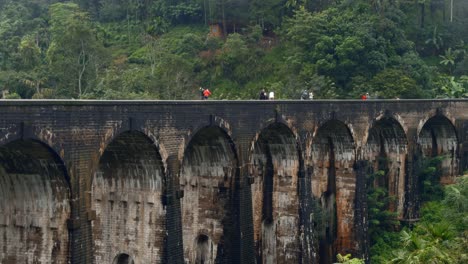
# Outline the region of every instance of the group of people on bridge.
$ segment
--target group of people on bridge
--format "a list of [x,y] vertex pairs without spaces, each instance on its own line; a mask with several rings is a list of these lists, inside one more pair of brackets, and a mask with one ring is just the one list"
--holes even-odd
[[266,93],[265,89],[262,89],[259,94],[259,99],[262,100],[274,100],[274,93],[273,91],[267,92]]
[[[275,99],[275,95],[273,91],[268,92],[264,89],[262,89],[259,94],[259,100],[273,100]],[[210,97],[212,93],[211,92],[208,88],[199,87],[199,89],[201,100],[206,100]],[[301,92],[300,99],[303,100],[310,100],[314,99],[314,95],[312,91],[307,91],[309,90],[305,89]],[[369,93],[366,93],[361,95],[361,100],[365,100],[370,99]]]

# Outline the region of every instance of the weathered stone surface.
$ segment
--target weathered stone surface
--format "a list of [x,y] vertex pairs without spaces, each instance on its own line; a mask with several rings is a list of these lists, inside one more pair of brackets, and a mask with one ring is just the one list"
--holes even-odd
[[232,193],[236,177],[237,165],[237,158],[230,144],[230,139],[220,128],[210,127],[198,131],[191,140],[185,152],[180,175],[181,189],[185,192],[182,201],[182,214],[184,259],[186,263],[217,263],[222,262],[226,259],[232,258],[233,250],[231,241],[234,239],[232,230],[234,222],[232,218]]
[[398,213],[399,218],[403,218],[406,171],[405,165],[408,152],[407,151],[408,141],[405,132],[399,122],[395,119],[389,116],[385,116],[375,122],[369,132],[368,138],[364,150],[365,159],[371,161],[374,166],[374,171],[382,170],[387,172],[380,181],[375,183],[376,185],[385,186],[388,190],[389,195],[396,197],[396,202],[389,207]]
[[94,175],[91,193],[92,195],[91,207],[97,217],[92,220],[93,234],[95,249],[95,263],[105,263],[114,264],[113,260],[122,254],[126,254],[139,262],[146,263],[158,263],[162,262],[165,231],[165,218],[166,212],[161,200],[163,190],[164,170],[159,152],[152,143],[144,134],[132,131],[121,134],[108,145],[100,159],[99,169]]
[[0,158],[2,162],[0,168],[0,246],[2,250],[0,256],[0,263],[66,263],[68,259],[68,253],[69,237],[66,223],[70,213],[69,188],[63,166],[58,158],[43,145],[37,142],[29,140],[16,140],[0,147]]
[[387,168],[386,180],[375,183],[387,185],[390,192],[398,198],[393,206],[402,221],[418,216],[418,161],[424,156],[444,155],[448,157],[441,165],[443,182],[450,182],[462,171],[468,169],[468,100],[322,101],[55,101],[13,101],[1,100],[0,109],[0,263],[196,263],[203,260],[207,263],[330,263],[336,253],[355,253],[366,256],[367,237],[361,233],[367,231],[364,178],[368,168]]
[[258,263],[297,263],[299,259],[299,210],[298,191],[299,152],[294,134],[287,126],[280,124],[275,124],[266,128],[258,135],[251,158],[250,174],[254,176],[254,182],[251,187],[252,193],[254,232]]

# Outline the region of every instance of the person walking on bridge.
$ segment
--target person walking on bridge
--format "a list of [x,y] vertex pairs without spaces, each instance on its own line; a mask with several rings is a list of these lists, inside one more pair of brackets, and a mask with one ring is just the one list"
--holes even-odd
[[203,100],[204,98],[204,91],[205,89],[200,86],[199,89],[200,95],[200,99]]
[[301,94],[300,99],[303,100],[307,100],[309,96],[308,91],[305,89],[304,89]]
[[270,91],[268,95],[268,99],[270,100],[274,100],[274,96],[275,98],[274,93],[273,91]]
[[259,95],[259,99],[261,100],[265,100],[268,99],[267,96],[267,92],[266,94],[265,89],[262,89]]
[[210,95],[212,94],[208,88],[206,89],[204,89],[203,94],[203,99],[206,100],[210,97],[208,96],[212,96]]

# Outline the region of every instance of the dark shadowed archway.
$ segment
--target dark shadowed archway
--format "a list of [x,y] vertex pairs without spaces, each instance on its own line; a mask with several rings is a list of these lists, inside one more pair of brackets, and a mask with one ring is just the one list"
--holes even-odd
[[[180,184],[184,194],[182,201],[182,214],[184,257],[186,262],[193,263],[202,258],[207,263],[232,263],[235,253],[234,244],[236,243],[238,226],[234,209],[233,193],[238,172],[238,161],[233,142],[221,128],[210,126],[201,129],[193,136],[185,151],[180,176]],[[200,240],[199,234],[203,234],[204,238]]]
[[355,161],[355,152],[354,141],[349,129],[343,122],[336,120],[330,120],[318,128],[312,143],[312,162],[313,166],[312,189],[314,196],[320,200],[322,211],[316,222],[317,222],[319,237],[319,263],[329,263],[333,262],[337,253],[343,254],[354,251],[354,233],[353,229],[354,223],[354,215],[356,180],[353,165]]
[[127,254],[123,253],[115,257],[115,258],[112,264],[135,264],[132,257]]
[[70,215],[70,192],[67,172],[60,158],[51,148],[37,141],[31,140],[17,140],[0,147],[0,263],[68,263],[69,235],[66,223]]
[[212,252],[210,248],[212,244],[208,236],[202,234],[197,237],[195,243],[197,244],[195,245],[196,251],[195,264],[205,264],[212,263],[208,261],[213,258],[210,254]]
[[250,173],[254,178],[254,183],[251,187],[252,193],[252,202],[254,226],[254,236],[256,247],[257,263],[298,263],[300,254],[299,233],[299,205],[297,187],[300,160],[300,155],[295,137],[291,130],[286,126],[280,123],[275,123],[262,130],[255,143],[251,154]]
[[161,198],[164,187],[164,169],[160,154],[154,143],[143,133],[135,131],[131,131],[120,134],[106,148],[100,159],[99,168],[95,174],[92,185],[92,209],[96,211],[96,218],[92,223],[95,248],[95,263],[112,263],[117,252],[127,252],[143,263],[158,263],[162,261],[165,232],[165,221],[166,211]]
[[391,204],[389,209],[398,213],[399,218],[403,217],[405,190],[405,177],[407,153],[407,140],[406,135],[400,123],[392,117],[385,117],[375,122],[369,133],[367,143],[364,149],[365,158],[373,164],[374,171],[382,171],[384,175],[375,180],[375,185],[387,189],[389,195],[395,197],[395,202]]
[[458,141],[455,127],[453,125],[448,118],[441,115],[437,115],[429,119],[422,128],[419,134],[418,143],[421,147],[422,152],[424,157],[429,157],[444,156],[440,165],[441,175],[441,183],[449,183],[453,182],[454,178],[458,173],[458,166],[457,151]]

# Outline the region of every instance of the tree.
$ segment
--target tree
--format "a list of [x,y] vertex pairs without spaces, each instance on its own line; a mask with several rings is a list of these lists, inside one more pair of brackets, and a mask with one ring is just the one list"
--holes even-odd
[[456,55],[454,51],[453,53],[451,48],[450,48],[446,50],[444,55],[439,55],[439,56],[442,60],[440,61],[440,65],[441,64],[448,67],[450,75],[452,73],[453,69],[455,66],[455,61],[457,56]]
[[[386,172],[384,170],[380,170],[368,176],[367,183],[367,199],[368,209],[369,235],[371,243],[375,243],[380,236],[384,233],[392,230],[400,224],[397,220],[398,213],[390,211],[390,205],[395,202],[395,197],[389,196],[388,191],[387,182],[381,183],[382,181],[386,181],[385,176]],[[376,184],[380,181],[380,185]]]
[[33,69],[33,68],[38,66],[41,62],[41,50],[38,46],[34,36],[30,35],[25,35],[22,39],[19,45],[19,56],[21,59],[21,68],[27,70]]
[[406,73],[401,70],[389,68],[384,70],[380,72],[371,79],[369,83],[369,90],[379,98],[387,98],[391,99],[398,98],[419,98],[423,97],[423,92],[420,86],[416,82],[413,78],[412,78]]
[[450,0],[450,22],[453,22],[453,0]]
[[417,2],[420,7],[420,27],[423,28],[424,28],[425,22],[425,13],[426,3],[430,2],[432,0],[417,0]]
[[26,25],[26,21],[24,21],[28,19],[28,11],[22,4],[18,3],[7,3],[4,8],[0,10],[0,70],[5,70],[13,68],[16,66],[15,56],[17,53],[17,49],[18,45],[21,40],[21,35],[24,33]]
[[77,5],[72,3],[57,3],[50,6],[50,29],[52,37],[52,41],[47,51],[47,56],[49,65],[49,69],[56,83],[56,91],[60,96],[73,97],[79,97],[86,92],[87,85],[90,85],[96,76],[96,69],[100,67],[103,59],[102,45],[96,37],[88,13],[81,11]]
[[436,87],[435,91],[437,97],[442,98],[468,98],[468,76],[462,76],[458,79],[453,76],[444,75],[440,75],[436,83]]
[[338,254],[337,257],[338,262],[344,264],[364,264],[364,260],[360,259],[354,258],[351,257],[351,254],[346,254],[348,255],[343,256],[340,254]]
[[439,197],[432,201],[425,201],[421,209],[421,216],[418,222],[414,223],[411,229],[407,227],[397,234],[387,233],[382,235],[378,244],[374,245],[371,250],[373,254],[371,259],[372,263],[399,263],[403,264],[410,263],[418,264],[433,263],[459,264],[468,262],[468,256],[465,252],[468,245],[468,240],[466,237],[466,226],[468,207],[468,187],[468,175],[457,177],[456,183],[451,185],[445,186],[444,193],[445,197],[441,202]]
[[249,2],[249,9],[250,19],[258,25],[260,25],[262,30],[269,31],[273,30],[273,29],[281,24],[282,15],[285,11],[284,1],[282,0],[253,0]]
[[[396,257],[391,260],[391,263],[413,263],[417,264],[432,263],[454,263],[454,260],[451,256],[448,250],[442,243],[444,239],[440,239],[437,235],[431,234],[430,230],[431,226],[427,225],[421,226],[423,234],[415,232],[409,232],[402,230],[401,237],[403,243],[403,247],[395,252]],[[439,226],[432,226],[432,229],[436,228],[440,230],[446,229],[447,226],[437,225]]]
[[433,50],[433,54],[435,54],[442,48],[444,44],[443,39],[441,35],[438,31],[438,27],[436,26],[435,26],[432,33],[431,37],[426,40],[425,43],[426,44],[430,45],[430,46]]
[[[354,88],[351,84],[353,78],[360,76],[366,81],[370,79],[378,72],[390,66],[400,67],[402,62],[397,59],[412,49],[412,43],[405,39],[405,35],[399,27],[401,13],[393,9],[389,9],[383,17],[369,11],[371,8],[369,4],[364,3],[355,5],[343,6],[339,8],[330,8],[320,13],[312,13],[303,8],[296,11],[292,19],[288,19],[284,25],[286,38],[294,48],[290,49],[290,55],[287,59],[294,61],[299,65],[310,63],[315,65],[317,74],[331,77],[336,85],[342,89],[341,93],[345,95],[352,94]],[[298,65],[298,69],[303,67]]]
[[245,83],[246,79],[248,78],[249,72],[248,62],[250,54],[249,55],[249,50],[244,40],[240,34],[236,33],[229,35],[222,49],[222,52],[219,57],[221,66],[223,70],[225,76],[241,83]]

